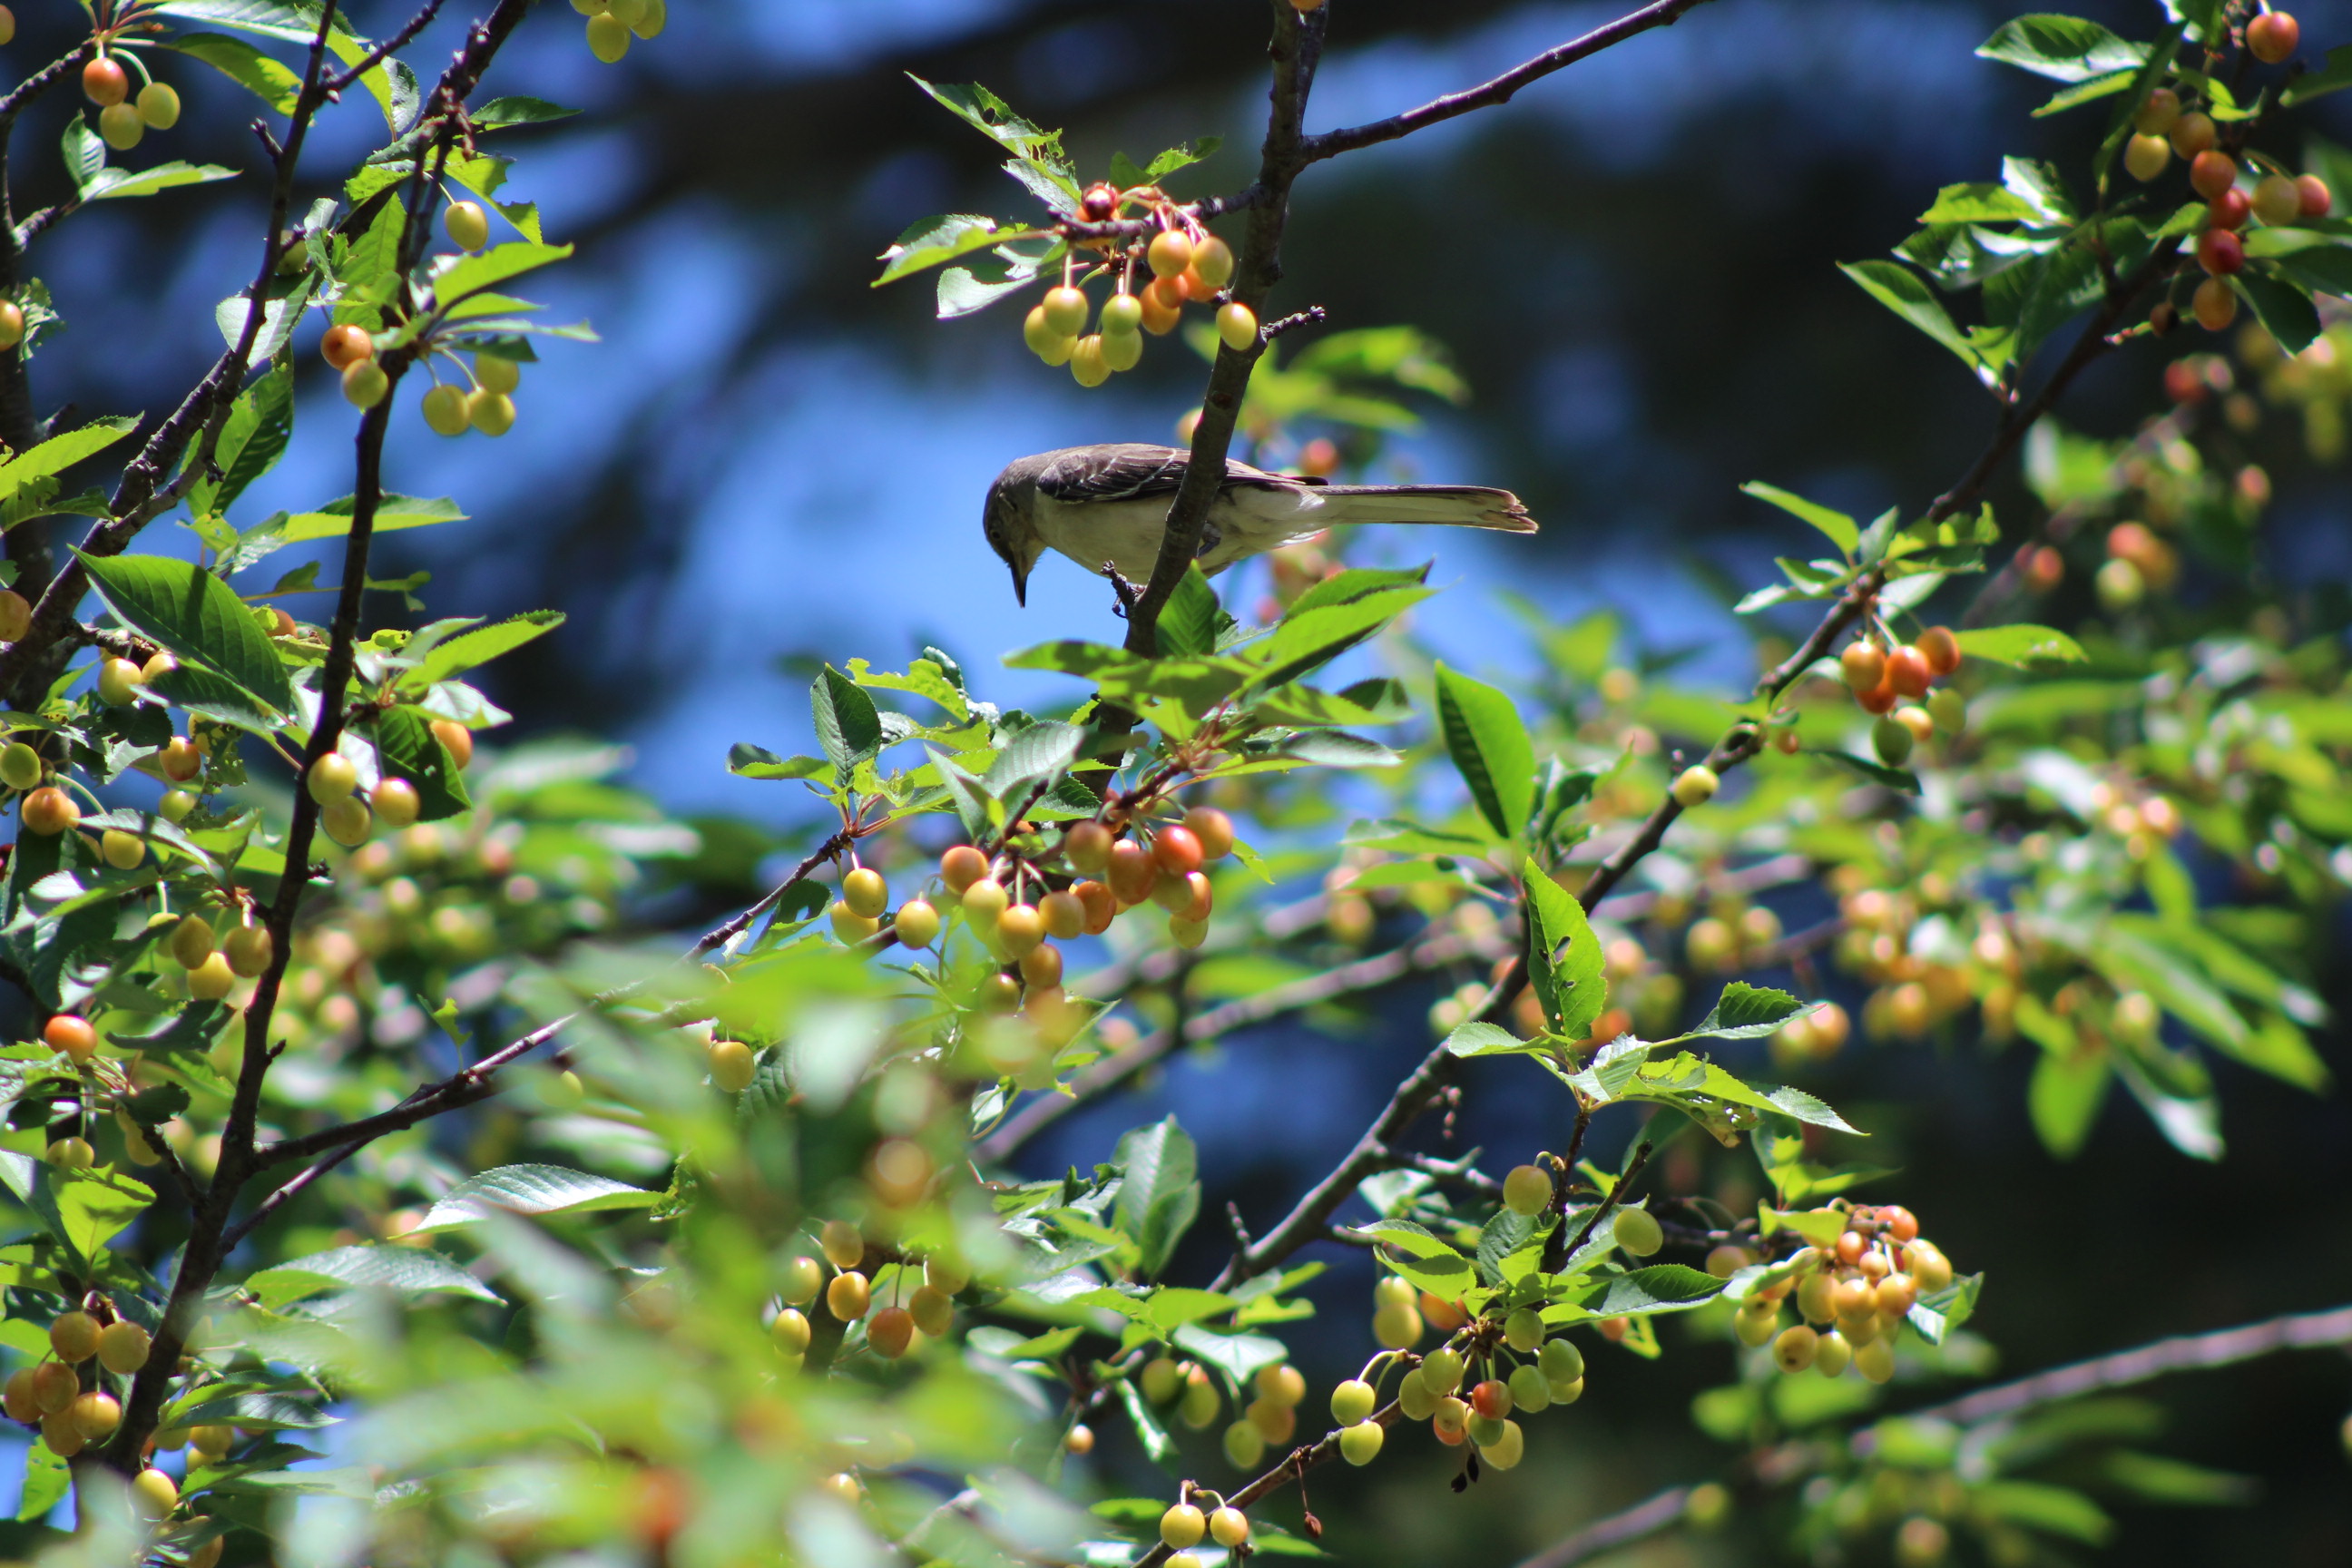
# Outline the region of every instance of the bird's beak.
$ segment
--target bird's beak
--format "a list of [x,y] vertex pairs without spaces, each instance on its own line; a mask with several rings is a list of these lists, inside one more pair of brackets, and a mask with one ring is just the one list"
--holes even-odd
[[1025,608],[1025,584],[1026,574],[1018,563],[1008,563],[1015,592],[1017,605]]

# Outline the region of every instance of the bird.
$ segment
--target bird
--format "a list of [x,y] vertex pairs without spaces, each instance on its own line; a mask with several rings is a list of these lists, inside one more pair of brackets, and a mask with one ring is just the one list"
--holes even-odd
[[[1023,458],[1006,466],[989,489],[982,517],[988,544],[1011,570],[1017,602],[1024,605],[1026,581],[1045,551],[1055,549],[1097,575],[1115,576],[1124,584],[1148,582],[1158,560],[1168,513],[1192,458],[1186,449],[1140,443],[1110,443],[1066,448]],[[1303,540],[1338,524],[1391,523],[1460,526],[1534,534],[1538,525],[1513,493],[1496,488],[1452,485],[1332,485],[1315,479],[1276,474],[1228,459],[1223,481],[1209,510],[1197,552],[1203,574],[1214,574],[1237,561]]]

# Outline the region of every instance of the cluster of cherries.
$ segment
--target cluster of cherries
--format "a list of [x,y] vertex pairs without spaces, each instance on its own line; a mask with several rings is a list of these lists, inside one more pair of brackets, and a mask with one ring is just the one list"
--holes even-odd
[[[398,776],[383,776],[363,800],[357,794],[358,772],[351,759],[339,752],[327,752],[313,762],[306,777],[306,789],[320,808],[320,825],[331,839],[347,847],[355,847],[368,840],[377,821],[394,829],[404,829],[417,821],[423,802],[414,784]],[[429,731],[460,770],[469,765],[473,752],[471,731],[453,720],[432,720]]]
[[[0,747],[0,784],[19,795],[19,817],[27,830],[43,837],[55,837],[73,830],[80,823],[82,810],[64,787],[51,782],[50,767],[34,745],[19,740]],[[120,656],[104,657],[97,666],[96,692],[105,705],[122,708],[135,701],[140,688],[179,668],[175,657],[159,648],[142,664]],[[175,737],[135,765],[174,784],[193,780],[200,772],[208,743],[193,730],[188,737]],[[110,828],[100,836],[100,851],[109,866],[126,870],[136,868],[145,858],[146,842],[140,835]],[[0,642],[13,642],[29,630],[33,612],[23,597],[11,591],[0,591]],[[158,814],[173,823],[182,820],[194,805],[194,797],[184,790],[172,789],[159,802]]]
[[[1076,381],[1089,389],[1103,384],[1112,374],[1133,369],[1140,362],[1143,332],[1162,337],[1176,329],[1186,302],[1214,303],[1231,282],[1235,262],[1231,247],[1152,186],[1123,192],[1108,184],[1097,184],[1083,195],[1080,216],[1090,224],[1113,221],[1130,205],[1141,205],[1159,226],[1148,240],[1087,242],[1106,254],[1101,271],[1114,279],[1114,292],[1102,303],[1094,332],[1086,332],[1091,303],[1077,281],[1075,258],[1066,266],[1064,280],[1030,310],[1024,324],[1024,342],[1046,365],[1068,365]],[[1254,344],[1259,334],[1257,319],[1248,306],[1230,299],[1217,309],[1216,325],[1223,342],[1237,351]]]
[[802,1366],[813,1336],[813,1326],[803,1310],[822,1299],[824,1311],[845,1325],[864,1322],[866,1345],[885,1360],[897,1361],[907,1355],[921,1337],[934,1339],[947,1335],[954,1322],[953,1297],[966,1288],[970,1278],[940,1256],[921,1263],[921,1284],[909,1290],[904,1289],[913,1271],[903,1263],[895,1275],[887,1302],[877,1301],[869,1276],[864,1269],[866,1244],[858,1226],[836,1219],[822,1226],[818,1242],[824,1260],[835,1270],[829,1279],[818,1258],[796,1256],[786,1267],[780,1294],[783,1304],[770,1325],[771,1342],[795,1373]]
[[[9,1375],[0,1397],[9,1418],[37,1428],[45,1444],[60,1458],[71,1458],[89,1445],[111,1437],[124,1415],[120,1401],[101,1385],[85,1390],[79,1367],[94,1361],[104,1373],[125,1377],[138,1373],[149,1362],[152,1337],[142,1326],[118,1317],[103,1297],[90,1299],[99,1314],[75,1308],[56,1317],[47,1332],[52,1354]],[[179,1502],[178,1484],[165,1472],[146,1467],[130,1481],[132,1502],[148,1520],[168,1517]],[[203,1426],[157,1433],[159,1447],[194,1447],[203,1462],[215,1462],[228,1452],[234,1435],[230,1427]],[[220,1537],[188,1555],[189,1568],[213,1568],[222,1552]]]
[[[1940,1251],[1921,1237],[1917,1217],[1900,1206],[1853,1208],[1832,1245],[1807,1248],[1798,1256],[1792,1275],[1748,1295],[1734,1318],[1735,1333],[1748,1346],[1770,1346],[1774,1362],[1784,1373],[1813,1371],[1834,1379],[1850,1366],[1873,1384],[1888,1382],[1895,1370],[1894,1342],[1916,1302],[1951,1285],[1953,1267]],[[1709,1270],[1727,1275],[1755,1260],[1745,1249],[1726,1246],[1709,1257]],[[1803,1321],[1785,1329],[1780,1326],[1783,1306],[1791,1297]]]
[[99,108],[99,131],[106,143],[119,152],[136,147],[147,129],[170,130],[180,118],[181,103],[176,90],[161,80],[148,79],[133,99],[124,59],[140,64],[136,57],[126,52],[101,52],[83,65],[82,84],[87,100]]
[[1884,645],[1874,637],[1865,636],[1847,647],[1840,656],[1841,676],[1864,710],[1879,716],[1871,734],[1874,752],[1888,767],[1898,767],[1909,759],[1915,745],[1926,743],[1938,730],[1956,734],[1966,727],[1967,710],[1963,696],[1948,687],[1930,691],[1934,682],[1956,673],[1963,658],[1956,636],[1946,627],[1930,626],[1912,644]]
[[[434,433],[454,437],[472,429],[495,438],[509,432],[519,416],[513,395],[520,381],[520,362],[503,355],[477,351],[467,374],[472,390],[436,381],[420,401],[420,412]],[[390,377],[376,360],[373,336],[355,322],[332,325],[320,338],[321,356],[341,374],[345,398],[363,410],[379,405],[390,391]],[[478,203],[452,203],[446,216],[454,239],[465,249],[478,249],[488,241],[487,219]],[[457,363],[456,354],[436,351]]]
[[[2251,219],[2277,227],[2328,215],[2333,194],[2318,175],[2292,176],[2274,165],[2245,189],[2239,161],[2219,147],[2220,131],[2210,113],[2186,107],[2177,89],[2158,86],[2139,108],[2123,158],[2127,172],[2143,183],[2158,179],[2176,155],[2188,161],[2190,187],[2209,205],[2205,227],[2195,247],[2196,259],[2207,276],[2192,293],[2191,310],[2200,325],[2219,332],[2234,320],[2239,302],[2227,279],[2243,269],[2247,254],[2239,232]],[[2278,65],[2292,57],[2300,40],[2299,23],[2289,14],[2267,11],[2250,19],[2243,31],[2244,47],[2260,62]],[[2155,325],[2164,331],[2178,315],[2168,300],[2158,305]]]
[[[1257,1468],[1267,1447],[1288,1444],[1297,1433],[1297,1409],[1306,1397],[1307,1384],[1302,1373],[1286,1363],[1260,1367],[1251,1382],[1255,1396],[1221,1436],[1223,1453],[1234,1466],[1245,1471]],[[1138,1387],[1150,1405],[1172,1409],[1177,1418],[1192,1430],[1205,1430],[1217,1421],[1223,1405],[1217,1385],[1208,1371],[1196,1363],[1160,1355],[1145,1363],[1138,1375]],[[1080,1441],[1090,1446],[1091,1433]]]
[[667,24],[667,0],[571,0],[574,10],[587,17],[586,37],[591,52],[603,63],[616,63],[626,55],[634,37],[649,40],[661,34]]

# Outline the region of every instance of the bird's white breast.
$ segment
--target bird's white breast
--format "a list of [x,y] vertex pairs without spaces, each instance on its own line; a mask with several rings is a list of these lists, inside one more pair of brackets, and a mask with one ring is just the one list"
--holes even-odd
[[[1155,566],[1172,496],[1068,505],[1040,498],[1036,510],[1038,531],[1047,545],[1100,575],[1106,560],[1132,583],[1147,582]],[[1213,504],[1208,521],[1217,542],[1201,559],[1204,570],[1213,574],[1240,558],[1271,550],[1318,531],[1325,524],[1317,515],[1323,504],[1312,490],[1239,486],[1229,489]]]

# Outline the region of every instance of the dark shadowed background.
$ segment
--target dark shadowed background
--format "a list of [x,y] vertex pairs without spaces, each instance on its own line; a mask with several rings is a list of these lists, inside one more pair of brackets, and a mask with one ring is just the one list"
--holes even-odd
[[[942,210],[1022,211],[990,145],[923,100],[902,74],[987,84],[1067,138],[1082,169],[1209,133],[1228,145],[1178,183],[1186,196],[1247,184],[1263,121],[1264,0],[673,0],[667,36],[600,68],[551,3],[491,83],[589,109],[580,121],[528,132],[514,196],[541,203],[549,237],[583,247],[539,291],[557,317],[591,319],[604,346],[555,345],[525,378],[512,435],[443,445],[404,408],[387,462],[394,489],[457,496],[473,521],[383,541],[380,571],[430,570],[439,614],[562,607],[568,628],[500,665],[495,694],[531,729],[591,730],[636,745],[636,780],[681,810],[740,814],[797,834],[797,794],[725,774],[730,742],[807,750],[806,655],[898,665],[927,641],[950,648],[1000,701],[1043,697],[1047,678],[990,668],[998,653],[1053,636],[1109,634],[1109,595],[1057,558],[1019,611],[977,525],[982,489],[1009,458],[1085,440],[1162,439],[1198,396],[1202,365],[1165,344],[1134,374],[1092,395],[1025,356],[1011,310],[937,324],[927,279],[871,291],[874,256],[910,221]],[[1414,323],[1449,344],[1475,395],[1393,449],[1400,472],[1515,488],[1545,524],[1536,541],[1446,540],[1419,634],[1456,663],[1508,680],[1534,674],[1534,650],[1491,604],[1507,584],[1563,619],[1613,605],[1652,647],[1694,649],[1696,678],[1730,688],[1753,658],[1717,584],[1754,584],[1796,526],[1736,493],[1760,478],[1857,511],[1922,505],[1966,466],[1990,420],[1973,381],[1835,273],[1833,262],[1885,254],[1943,183],[1996,177],[2000,154],[2077,147],[2096,120],[2027,120],[2047,86],[1970,57],[2009,9],[1958,0],[1727,0],[1541,84],[1499,112],[1313,170],[1299,187],[1278,307],[1326,306],[1334,327]],[[2119,1102],[2074,1164],[2043,1154],[2021,1113],[2026,1062],[1959,1041],[1849,1054],[1811,1084],[1877,1133],[1876,1163],[1906,1166],[1901,1193],[1962,1268],[1990,1271],[1978,1327],[2018,1372],[2156,1336],[2352,1300],[2352,1113],[2223,1067],[2227,1161],[2192,1163]],[[1711,1475],[1728,1457],[1688,1425],[1691,1394],[1730,1376],[1731,1351],[1668,1326],[1663,1363],[1601,1357],[1581,1405],[1530,1425],[1530,1461],[1458,1500],[1433,1454],[1314,1482],[1313,1502],[1352,1562],[1504,1563],[1666,1482]],[[1428,992],[1397,990],[1355,1036],[1246,1035],[1060,1127],[1025,1156],[1037,1173],[1106,1157],[1119,1130],[1173,1109],[1202,1146],[1208,1213],[1269,1218],[1334,1160],[1426,1043]],[[242,202],[185,193],[81,215],[35,254],[71,332],[32,367],[40,409],[163,413],[220,349],[211,308],[249,274],[261,189],[249,176]],[[2330,1568],[2352,1561],[2352,1479],[2336,1433],[2352,1401],[2344,1358],[2307,1355],[2163,1384],[2172,1454],[2264,1478],[2256,1508],[2128,1515],[2110,1561]],[[1481,78],[1611,16],[1616,5],[1338,0],[1309,129],[1373,118]],[[2352,576],[2352,517],[2342,479],[2279,451],[2272,567],[2305,579]],[[350,418],[310,355],[296,454],[244,503],[251,517],[347,493]],[[190,110],[167,154],[253,167],[249,99],[188,61],[173,64]],[[1510,1060],[1472,1070],[1458,1145],[1533,1149],[1551,1131]],[[2159,351],[2114,355],[2083,381],[2065,418],[2113,435],[2149,408]],[[1367,1269],[1345,1254],[1324,1281],[1318,1391],[1369,1352]],[[58,100],[19,127],[20,212],[57,186]],[[1770,1545],[1730,1537],[1654,1543],[1626,1562],[1764,1562]],[[323,122],[319,168],[382,128],[363,99]],[[12,65],[41,58],[62,4],[26,5]],[[2352,4],[2301,7],[2309,44],[2352,39]],[[1149,1484],[1115,1433],[1096,1463],[1113,1491]],[[1710,1190],[1749,1163],[1717,1151],[1679,1174]],[[2144,33],[2151,3],[2077,8]],[[2350,95],[2319,106],[2331,134],[2352,141]],[[1223,1237],[1203,1223],[1190,1268],[1213,1270]],[[354,26],[382,31],[394,8],[362,0]],[[2019,518],[2030,508],[2011,475],[1994,495]]]

